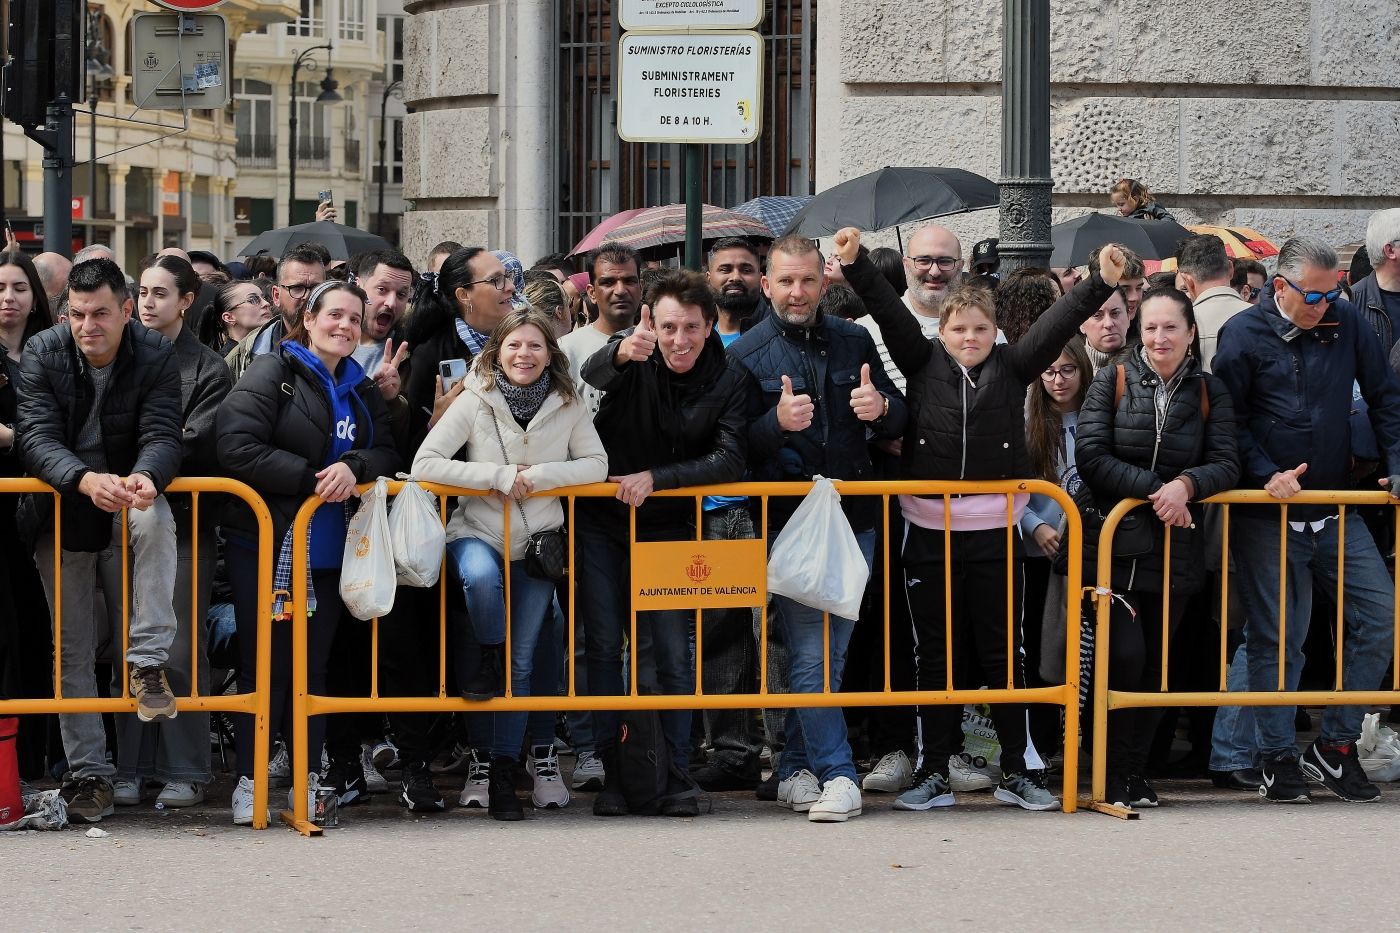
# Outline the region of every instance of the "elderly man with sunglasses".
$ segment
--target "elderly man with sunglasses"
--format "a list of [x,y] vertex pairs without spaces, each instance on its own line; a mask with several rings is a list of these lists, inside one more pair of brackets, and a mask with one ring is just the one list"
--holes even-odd
[[[1353,385],[1360,386],[1379,445],[1393,472],[1400,463],[1400,383],[1388,367],[1381,343],[1357,309],[1340,297],[1335,251],[1319,241],[1296,237],[1283,244],[1275,273],[1254,306],[1227,320],[1219,335],[1213,370],[1227,385],[1235,402],[1243,485],[1261,487],[1282,504],[1304,489],[1345,489],[1349,482]],[[1287,508],[1286,595],[1280,606],[1280,508],[1273,506],[1233,507],[1230,546],[1237,572],[1233,575],[1245,613],[1245,646],[1251,691],[1277,690],[1281,622],[1284,630],[1284,686],[1298,689],[1315,579],[1335,594],[1342,562],[1342,690],[1378,689],[1392,656],[1393,585],[1371,534],[1354,509],[1347,509],[1342,530],[1337,506],[1293,504]],[[1310,799],[1306,781],[1316,782],[1346,801],[1375,801],[1380,793],[1363,772],[1356,749],[1365,709],[1360,706],[1331,706],[1324,713],[1319,737],[1299,757],[1292,707],[1259,707],[1255,711],[1262,775],[1261,794],[1269,801],[1303,803]],[[1379,480],[1395,496],[1400,475]]]

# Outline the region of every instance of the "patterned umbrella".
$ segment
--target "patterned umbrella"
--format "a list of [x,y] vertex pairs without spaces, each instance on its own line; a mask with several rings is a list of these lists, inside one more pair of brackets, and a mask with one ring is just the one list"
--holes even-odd
[[[685,242],[686,207],[683,203],[664,206],[646,209],[611,231],[605,239],[625,243],[639,250],[658,246]],[[773,235],[762,221],[747,215],[709,205],[703,205],[702,226],[702,239],[709,240],[727,237],[752,237],[771,239]]]
[[1224,242],[1227,253],[1231,258],[1260,259],[1277,255],[1279,250],[1277,246],[1257,231],[1249,228],[1205,225],[1197,225],[1186,228],[1198,234],[1208,234],[1216,236]]
[[759,219],[768,227],[773,237],[780,237],[798,213],[813,197],[808,196],[760,196],[736,206],[731,210]]
[[583,255],[600,245],[608,239],[608,234],[619,226],[641,213],[645,209],[632,209],[617,213],[603,220],[590,231],[579,243],[575,245],[570,255]]

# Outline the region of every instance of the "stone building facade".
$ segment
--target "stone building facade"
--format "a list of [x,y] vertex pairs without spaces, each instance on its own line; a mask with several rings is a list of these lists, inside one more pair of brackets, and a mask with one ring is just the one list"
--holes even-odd
[[[1400,5],[1391,0],[1239,0],[1230,4],[1192,0],[1052,0],[1052,151],[1056,220],[1108,207],[1107,189],[1119,176],[1139,177],[1181,220],[1251,226],[1276,239],[1307,230],[1341,246],[1361,239],[1369,212],[1400,203],[1391,165],[1400,142]],[[551,64],[557,51],[558,0],[409,0],[404,98],[416,109],[405,131],[405,193],[416,209],[404,217],[404,245],[415,256],[443,238],[511,246],[527,259],[554,248],[549,209],[553,158]],[[812,39],[815,67],[815,191],[888,164],[961,166],[995,179],[999,174],[1001,1],[820,0]],[[994,211],[954,218],[949,224],[968,240],[996,233]]]

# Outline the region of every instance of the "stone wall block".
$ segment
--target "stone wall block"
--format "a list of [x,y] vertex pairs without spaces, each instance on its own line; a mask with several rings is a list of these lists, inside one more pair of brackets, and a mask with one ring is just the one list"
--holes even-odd
[[1393,0],[1312,0],[1313,46],[1311,81],[1316,85],[1400,88],[1400,5]]
[[429,68],[431,62],[433,41],[433,21],[430,13],[405,17],[404,27],[404,66],[402,92],[404,101],[411,106],[433,95],[432,78]]
[[1057,95],[1052,99],[1051,142],[1052,175],[1057,192],[1103,193],[1106,199],[1108,190],[1120,177],[1139,178],[1155,191],[1170,192],[1180,190],[1179,166],[1180,130],[1178,101],[1173,99],[1095,98],[1068,98]]
[[[493,197],[493,140],[490,111],[484,107],[455,110],[421,112],[408,115],[405,125],[405,197],[417,198]],[[407,141],[411,137],[416,140],[421,132],[426,142],[414,152],[411,161]],[[407,163],[417,166],[416,175],[410,176]]]
[[1337,103],[1326,101],[1253,101],[1218,99],[1191,99],[1183,101],[1181,124],[1183,176],[1179,190],[1184,193],[1218,195],[1231,194],[1285,196],[1332,194],[1331,169],[1334,149],[1331,137]]
[[1400,103],[1363,101],[1339,104],[1336,143],[1338,150],[1336,155],[1340,162],[1337,194],[1345,196],[1396,196],[1396,154],[1400,152]]
[[955,167],[977,172],[995,180],[1000,172],[1000,99],[991,97],[926,97],[848,98],[841,100],[841,181],[890,165]]
[[402,250],[415,262],[425,262],[429,249],[445,240],[451,240],[467,244],[482,244],[491,242],[491,212],[478,210],[431,210],[427,211],[411,211],[404,214],[402,219],[401,238]]
[[1107,76],[1110,81],[1212,84],[1307,84],[1311,71],[1310,28],[1310,0],[1237,0],[1229,4],[1213,0],[1117,0],[1115,69]]
[[[438,38],[434,78],[437,96],[449,97],[499,93],[497,76],[491,53],[492,35],[499,35],[499,31],[493,29],[495,4],[443,10],[436,13]],[[548,74],[546,63],[541,63],[541,78]]]

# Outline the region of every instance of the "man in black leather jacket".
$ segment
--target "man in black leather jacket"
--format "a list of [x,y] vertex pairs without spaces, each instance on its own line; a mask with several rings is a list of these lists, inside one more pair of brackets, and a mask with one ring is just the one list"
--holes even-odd
[[[729,360],[714,326],[718,308],[702,275],[683,271],[661,279],[652,290],[652,313],[645,305],[639,326],[617,333],[581,367],[584,380],[604,393],[595,422],[609,457],[609,480],[618,483],[617,502],[584,498],[577,507],[578,611],[583,618],[590,691],[595,695],[622,694],[621,639],[628,620],[630,574],[627,507],[635,508],[638,537],[645,540],[694,540],[695,501],[685,498],[649,498],[653,490],[736,482],[743,476],[746,449],[748,378],[743,369]],[[647,612],[658,687],[663,694],[689,694],[695,692],[688,633],[694,610]],[[616,749],[618,716],[610,710],[594,713],[596,746],[605,768],[605,788],[594,801],[595,816],[625,815],[629,810],[622,795]],[[671,709],[660,714],[673,765],[684,775],[689,759],[691,712]],[[665,798],[660,812],[667,815],[696,815],[694,796]],[[687,791],[687,783],[676,774],[667,795]]]
[[[140,719],[175,718],[176,708],[164,668],[177,625],[173,604],[177,560],[174,518],[161,492],[179,470],[183,454],[180,374],[171,343],[131,318],[132,304],[121,269],[109,259],[95,259],[76,265],[70,276],[68,321],[35,335],[25,347],[20,378],[17,441],[28,472],[53,486],[63,496],[61,538],[55,538],[47,496],[33,497],[25,506],[37,531],[37,560],[51,607],[55,604],[54,548],[61,547],[61,621],[62,689],[64,697],[96,697],[95,657],[107,629],[105,606],[98,606],[94,584],[99,554],[121,535],[121,510],[128,509],[133,593],[126,660],[130,666],[130,688]],[[100,714],[59,714],[63,745],[73,777],[62,789],[70,820],[93,823],[113,812],[112,763],[107,759],[106,738]]]

